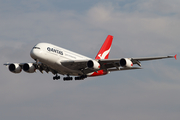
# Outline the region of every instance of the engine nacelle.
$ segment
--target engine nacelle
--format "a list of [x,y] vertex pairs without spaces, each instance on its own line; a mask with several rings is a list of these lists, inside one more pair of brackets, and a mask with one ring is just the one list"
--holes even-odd
[[19,65],[18,63],[14,63],[10,64],[8,68],[10,69],[8,70],[14,73],[19,73],[23,70],[22,69]]
[[132,67],[133,65],[132,61],[130,59],[126,58],[122,58],[120,61],[120,65],[123,67]]
[[25,63],[23,66],[23,70],[28,73],[34,73],[36,69],[34,65],[32,64],[34,63]]
[[90,68],[97,70],[100,69],[100,65],[97,61],[93,60],[89,60],[87,63],[87,67]]

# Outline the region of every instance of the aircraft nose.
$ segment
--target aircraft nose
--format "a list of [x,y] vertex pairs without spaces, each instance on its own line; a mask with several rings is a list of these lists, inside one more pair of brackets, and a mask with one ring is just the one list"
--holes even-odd
[[39,55],[40,51],[40,50],[35,48],[34,46],[30,53],[30,55],[33,59],[37,59]]
[[30,53],[30,55],[34,60],[36,56],[35,50],[33,48]]

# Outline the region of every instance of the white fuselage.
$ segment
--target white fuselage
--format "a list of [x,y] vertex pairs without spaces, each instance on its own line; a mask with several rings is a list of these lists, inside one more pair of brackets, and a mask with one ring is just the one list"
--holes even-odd
[[[154,57],[132,58],[126,58],[108,59],[110,51],[113,38],[113,36],[112,35],[108,35],[102,46],[96,56],[95,59],[93,59],[65,49],[52,44],[46,43],[39,43],[33,47],[33,48],[30,53],[31,57],[37,62],[25,63],[9,63],[3,64],[7,66],[8,66],[9,70],[10,71],[14,73],[20,73],[22,70],[28,73],[34,73],[36,69],[37,71],[38,69],[41,73],[44,71],[48,72],[52,72],[55,76],[54,75],[53,80],[57,80],[61,78],[57,74],[67,75],[67,77],[64,77],[63,80],[71,80],[74,78],[70,76],[75,76],[74,79],[77,80],[82,80],[88,77],[99,76],[108,74],[112,71],[119,71],[126,70],[141,69],[141,63],[139,62],[144,61],[162,59],[169,58],[173,58],[177,59],[177,54],[174,56],[166,56]],[[140,67],[133,67],[134,64],[136,64]]]
[[68,73],[73,73],[69,75],[73,75],[77,76],[78,75],[80,71],[74,70],[69,69],[60,64],[64,61],[81,60],[92,60],[92,59],[87,57],[71,51],[65,49],[48,43],[40,43],[36,45],[35,45],[31,51],[30,54],[33,59],[37,60],[42,63],[47,65],[48,67],[52,68],[58,72],[59,73],[64,75]]

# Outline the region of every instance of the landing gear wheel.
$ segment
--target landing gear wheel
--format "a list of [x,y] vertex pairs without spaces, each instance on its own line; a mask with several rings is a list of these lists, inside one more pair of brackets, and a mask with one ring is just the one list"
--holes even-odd
[[75,77],[75,80],[83,80],[88,77],[86,76],[88,75],[83,75],[79,77]]
[[60,75],[59,77],[56,73],[56,76],[53,77],[53,80],[57,80],[60,79]]
[[66,81],[70,81],[74,79],[71,77],[64,77],[63,80]]

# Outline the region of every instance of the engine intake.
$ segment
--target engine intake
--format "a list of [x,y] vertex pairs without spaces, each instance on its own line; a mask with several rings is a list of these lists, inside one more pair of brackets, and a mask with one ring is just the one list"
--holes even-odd
[[132,61],[130,59],[126,58],[122,58],[120,61],[120,65],[123,67],[132,67],[133,65]]
[[23,70],[28,73],[34,73],[36,69],[34,65],[32,64],[34,63],[25,63],[23,66]]
[[19,65],[20,64],[14,63],[13,63],[9,65],[9,71],[13,72],[14,73],[19,73],[23,70],[22,69]]
[[89,68],[96,69],[96,70],[100,69],[100,65],[97,61],[93,60],[89,60],[87,63],[87,67]]

